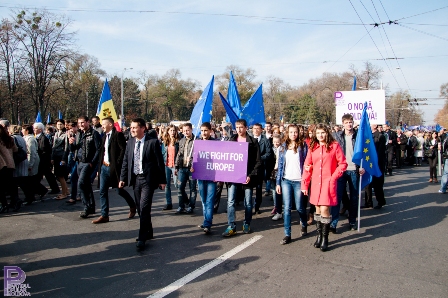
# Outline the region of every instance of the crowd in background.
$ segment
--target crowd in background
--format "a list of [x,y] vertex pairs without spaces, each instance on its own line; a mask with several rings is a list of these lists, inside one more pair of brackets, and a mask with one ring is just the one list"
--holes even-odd
[[[227,187],[229,196],[235,197],[235,206],[241,201],[250,206],[250,213],[258,214],[264,197],[270,197],[273,207],[271,212],[272,220],[285,220],[285,237],[280,244],[288,244],[291,240],[291,210],[297,210],[300,217],[302,237],[307,235],[307,227],[315,222],[321,238],[316,240],[315,246],[325,250],[328,243],[328,232],[337,233],[337,224],[339,217],[348,211],[349,227],[353,231],[356,223],[357,195],[357,180],[364,171],[351,162],[357,127],[353,124],[353,119],[345,115],[342,126],[337,125],[330,127],[322,124],[305,126],[292,124],[266,123],[264,127],[259,123],[247,128],[247,142],[255,142],[259,158],[255,167],[256,174],[248,187],[231,183],[217,182],[208,193],[211,199],[212,212],[218,213],[223,188]],[[90,207],[84,217],[95,212],[95,202],[91,185],[102,165],[97,160],[104,160],[92,154],[92,162],[87,163],[88,172],[78,168],[85,167],[78,152],[72,145],[80,142],[79,137],[85,138],[89,131],[95,142],[104,142],[104,132],[99,117],[90,118],[82,117],[77,121],[57,120],[55,124],[10,125],[8,120],[0,120],[0,212],[19,211],[22,206],[50,197],[56,200],[65,200],[68,205],[81,200]],[[429,183],[439,183],[437,169],[440,160],[444,170],[439,192],[445,193],[447,186],[447,170],[448,149],[446,129],[439,131],[404,131],[399,128],[393,129],[386,124],[371,126],[381,170],[383,177],[374,177],[370,185],[365,188],[365,203],[361,208],[373,208],[372,194],[376,196],[378,210],[386,205],[383,189],[385,175],[396,175],[396,170],[404,166],[418,167],[429,163]],[[192,179],[192,166],[191,153],[195,137],[192,133],[192,125],[188,123],[182,124],[178,127],[174,125],[154,125],[148,121],[145,134],[150,138],[157,138],[161,147],[167,183],[165,190],[165,200],[164,211],[175,209],[175,214],[194,213],[198,184],[204,210],[206,204],[204,182]],[[325,148],[324,155],[334,149],[338,156],[336,166],[347,163],[345,167],[338,170],[333,165],[329,173],[340,171],[337,184],[325,186],[326,191],[334,187],[335,191],[323,204],[322,197],[313,199],[313,192],[321,192],[312,181],[318,179],[312,175],[309,165],[316,148]],[[241,140],[246,135],[229,123],[215,124],[205,123],[202,138],[218,141]],[[211,226],[210,214],[203,216],[208,218],[200,228],[209,235]],[[222,236],[230,236],[236,233],[234,224],[229,219],[229,227]],[[177,189],[178,209],[173,208],[172,194]],[[126,142],[132,137],[130,131],[124,127],[122,132]],[[136,213],[131,199],[127,199],[131,210],[130,215]],[[245,221],[242,232],[250,232],[250,228]],[[22,189],[24,198],[19,198],[18,187]],[[50,189],[42,184],[44,176]],[[254,202],[246,203],[247,196]],[[337,143],[342,152],[335,150]],[[255,200],[251,198],[255,188]],[[231,207],[228,202],[226,213]],[[188,183],[189,193],[185,192]],[[80,125],[81,118],[85,119]]]

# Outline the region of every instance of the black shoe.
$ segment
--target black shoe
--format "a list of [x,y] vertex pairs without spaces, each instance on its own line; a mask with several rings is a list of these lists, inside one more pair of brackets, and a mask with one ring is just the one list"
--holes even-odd
[[329,230],[330,224],[329,223],[327,224],[322,224],[322,241],[320,246],[320,250],[324,252],[325,251],[327,250],[328,246],[328,240]]
[[14,212],[18,212],[20,209],[22,205],[23,201],[19,199],[20,200],[17,200],[13,206],[13,210]]
[[205,227],[204,228],[203,224],[199,225],[198,226],[199,229],[204,229]]
[[283,245],[291,243],[291,237],[287,236],[286,236],[281,240],[280,244]]
[[210,235],[211,233],[211,229],[209,227],[205,227],[203,230],[203,231],[206,235]]
[[142,241],[138,240],[136,246],[139,251],[146,249],[145,248],[145,241]]
[[352,231],[356,231],[357,229],[355,224],[349,224],[349,230]]
[[41,201],[42,200],[43,200],[48,192],[48,190],[46,190],[45,193],[39,196]]
[[331,233],[334,234],[338,234],[337,228],[335,227],[330,226],[330,228],[329,228]]
[[32,204],[32,201],[25,201],[27,202],[23,203],[23,205],[28,206]]
[[9,210],[10,206],[8,205],[0,207],[0,213],[7,213]]
[[373,208],[378,210],[381,209],[382,209],[383,205],[378,205]]
[[172,210],[172,204],[168,204],[161,210]]
[[80,218],[84,218],[84,219],[88,218],[89,215],[93,213],[90,212],[90,210],[86,210],[82,212],[81,212],[79,216]]
[[307,235],[307,227],[303,227],[302,225],[301,230],[301,235],[302,237]]
[[315,243],[312,245],[316,248],[320,248],[322,241],[322,223],[320,221],[316,221],[316,225],[317,237]]

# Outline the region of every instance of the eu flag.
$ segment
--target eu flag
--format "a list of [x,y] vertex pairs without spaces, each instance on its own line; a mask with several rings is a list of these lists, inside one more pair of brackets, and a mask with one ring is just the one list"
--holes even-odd
[[[230,72],[229,84],[228,89],[227,99],[230,106],[233,110],[236,115],[240,118],[240,115],[242,111],[241,101],[238,92],[235,80],[232,72]],[[227,113],[226,120],[227,122],[231,122],[228,114]]]
[[36,122],[42,123],[42,119],[40,111],[39,111],[36,117],[36,118],[35,122],[38,123]]
[[47,122],[45,123],[49,124],[51,122],[51,118],[50,113],[48,113],[47,118]]
[[213,75],[211,80],[203,92],[196,104],[194,108],[189,121],[193,127],[193,133],[197,138],[200,134],[200,127],[203,122],[210,122],[212,115],[213,91],[214,77]]
[[247,125],[250,126],[259,123],[264,126],[266,124],[264,107],[262,89],[262,84],[251,97],[245,105],[242,111],[240,118],[247,120]]
[[371,181],[372,176],[380,177],[382,174],[379,168],[378,163],[378,158],[375,146],[373,140],[372,134],[368,117],[367,108],[367,102],[366,102],[362,113],[361,120],[356,139],[352,161],[357,165],[365,169],[366,173],[362,177],[361,185],[361,189],[368,185]]
[[62,113],[59,109],[58,114],[58,119],[61,119],[62,121],[63,117]]
[[354,76],[354,81],[352,87],[352,91],[356,91],[356,85],[357,83],[356,76]]
[[226,112],[231,124],[232,124],[233,128],[235,128],[235,124],[236,122],[239,118],[230,106],[226,99],[223,96],[219,91],[219,95],[222,103],[226,111]]

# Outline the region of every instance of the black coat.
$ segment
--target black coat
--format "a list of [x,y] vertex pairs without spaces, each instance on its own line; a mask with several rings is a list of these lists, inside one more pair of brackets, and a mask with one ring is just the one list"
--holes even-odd
[[[260,150],[261,165],[259,171],[259,178],[262,179],[264,178],[264,171],[266,170],[270,172],[271,172],[275,165],[274,159],[274,154],[272,150],[272,146],[269,140],[263,135],[262,134],[259,142],[258,142]],[[253,138],[256,139],[256,137]]]
[[[406,135],[405,134],[401,134],[399,138],[397,133],[397,144],[403,152],[404,150],[405,152],[406,148],[408,139]],[[400,144],[398,144],[398,139],[400,139]]]
[[378,161],[378,165],[382,173],[384,173],[384,171],[386,163],[386,156],[385,152],[386,148],[386,138],[383,134],[376,130],[373,134],[373,138],[375,146],[377,153]]
[[[113,128],[111,134],[109,142],[108,150],[110,166],[110,183],[109,185],[113,188],[117,188],[120,180],[120,175],[124,157],[126,150],[126,142],[124,134],[122,132],[118,132],[115,128]],[[98,178],[98,186],[100,185],[101,169],[104,159],[105,150],[104,146],[108,135],[104,132],[102,139],[101,145],[99,149],[99,155]]]
[[[158,139],[151,138],[146,134],[143,149],[143,158],[142,162],[143,170],[143,175],[145,175],[146,181],[150,187],[155,189],[161,184],[166,184],[165,166],[163,160],[160,143],[159,143]],[[132,186],[135,182],[135,176],[133,173],[134,161],[134,156],[135,138],[132,138],[127,142],[126,149],[121,170],[120,181],[124,181],[127,185]]]
[[[246,141],[249,143],[248,150],[247,176],[251,177],[248,185],[243,184],[243,188],[246,187],[254,187],[258,184],[258,180],[259,170],[261,166],[261,161],[259,145],[257,139],[253,138],[248,134],[246,134]],[[229,141],[238,141],[238,135],[236,134],[230,137]]]
[[[397,145],[397,135],[394,131],[390,130],[386,132],[383,133],[388,134],[389,138],[389,141],[393,141],[390,143],[388,142],[387,146],[386,144],[386,149],[393,148]],[[385,141],[386,143],[386,138]]]
[[43,169],[48,167],[52,168],[51,160],[52,148],[52,147],[48,138],[47,138],[42,132],[38,138],[36,138],[36,139],[38,146],[38,154],[40,159],[39,168],[39,169]]

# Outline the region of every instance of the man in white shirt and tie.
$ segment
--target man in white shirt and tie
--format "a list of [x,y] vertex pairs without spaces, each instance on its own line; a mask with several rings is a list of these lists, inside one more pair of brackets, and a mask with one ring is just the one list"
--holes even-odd
[[157,138],[152,138],[145,133],[146,129],[146,123],[144,119],[140,118],[132,119],[130,128],[132,137],[127,143],[120,177],[119,188],[123,188],[126,184],[133,187],[135,200],[137,211],[140,217],[140,226],[137,247],[139,251],[145,249],[145,241],[153,238],[153,231],[151,219],[151,211],[152,199],[154,192],[157,188],[164,190],[166,183],[165,166],[159,142]]
[[[109,200],[108,191],[109,187],[117,188],[120,177],[123,160],[126,148],[126,141],[123,133],[116,130],[114,126],[114,120],[111,118],[104,118],[102,121],[102,129],[103,133],[102,142],[100,148],[100,160],[99,164],[98,183],[100,190],[101,216],[97,219],[92,221],[93,224],[96,224],[109,222]],[[123,188],[118,188],[118,194],[125,199],[130,208],[128,218],[133,218],[136,213],[136,205],[130,194]]]

